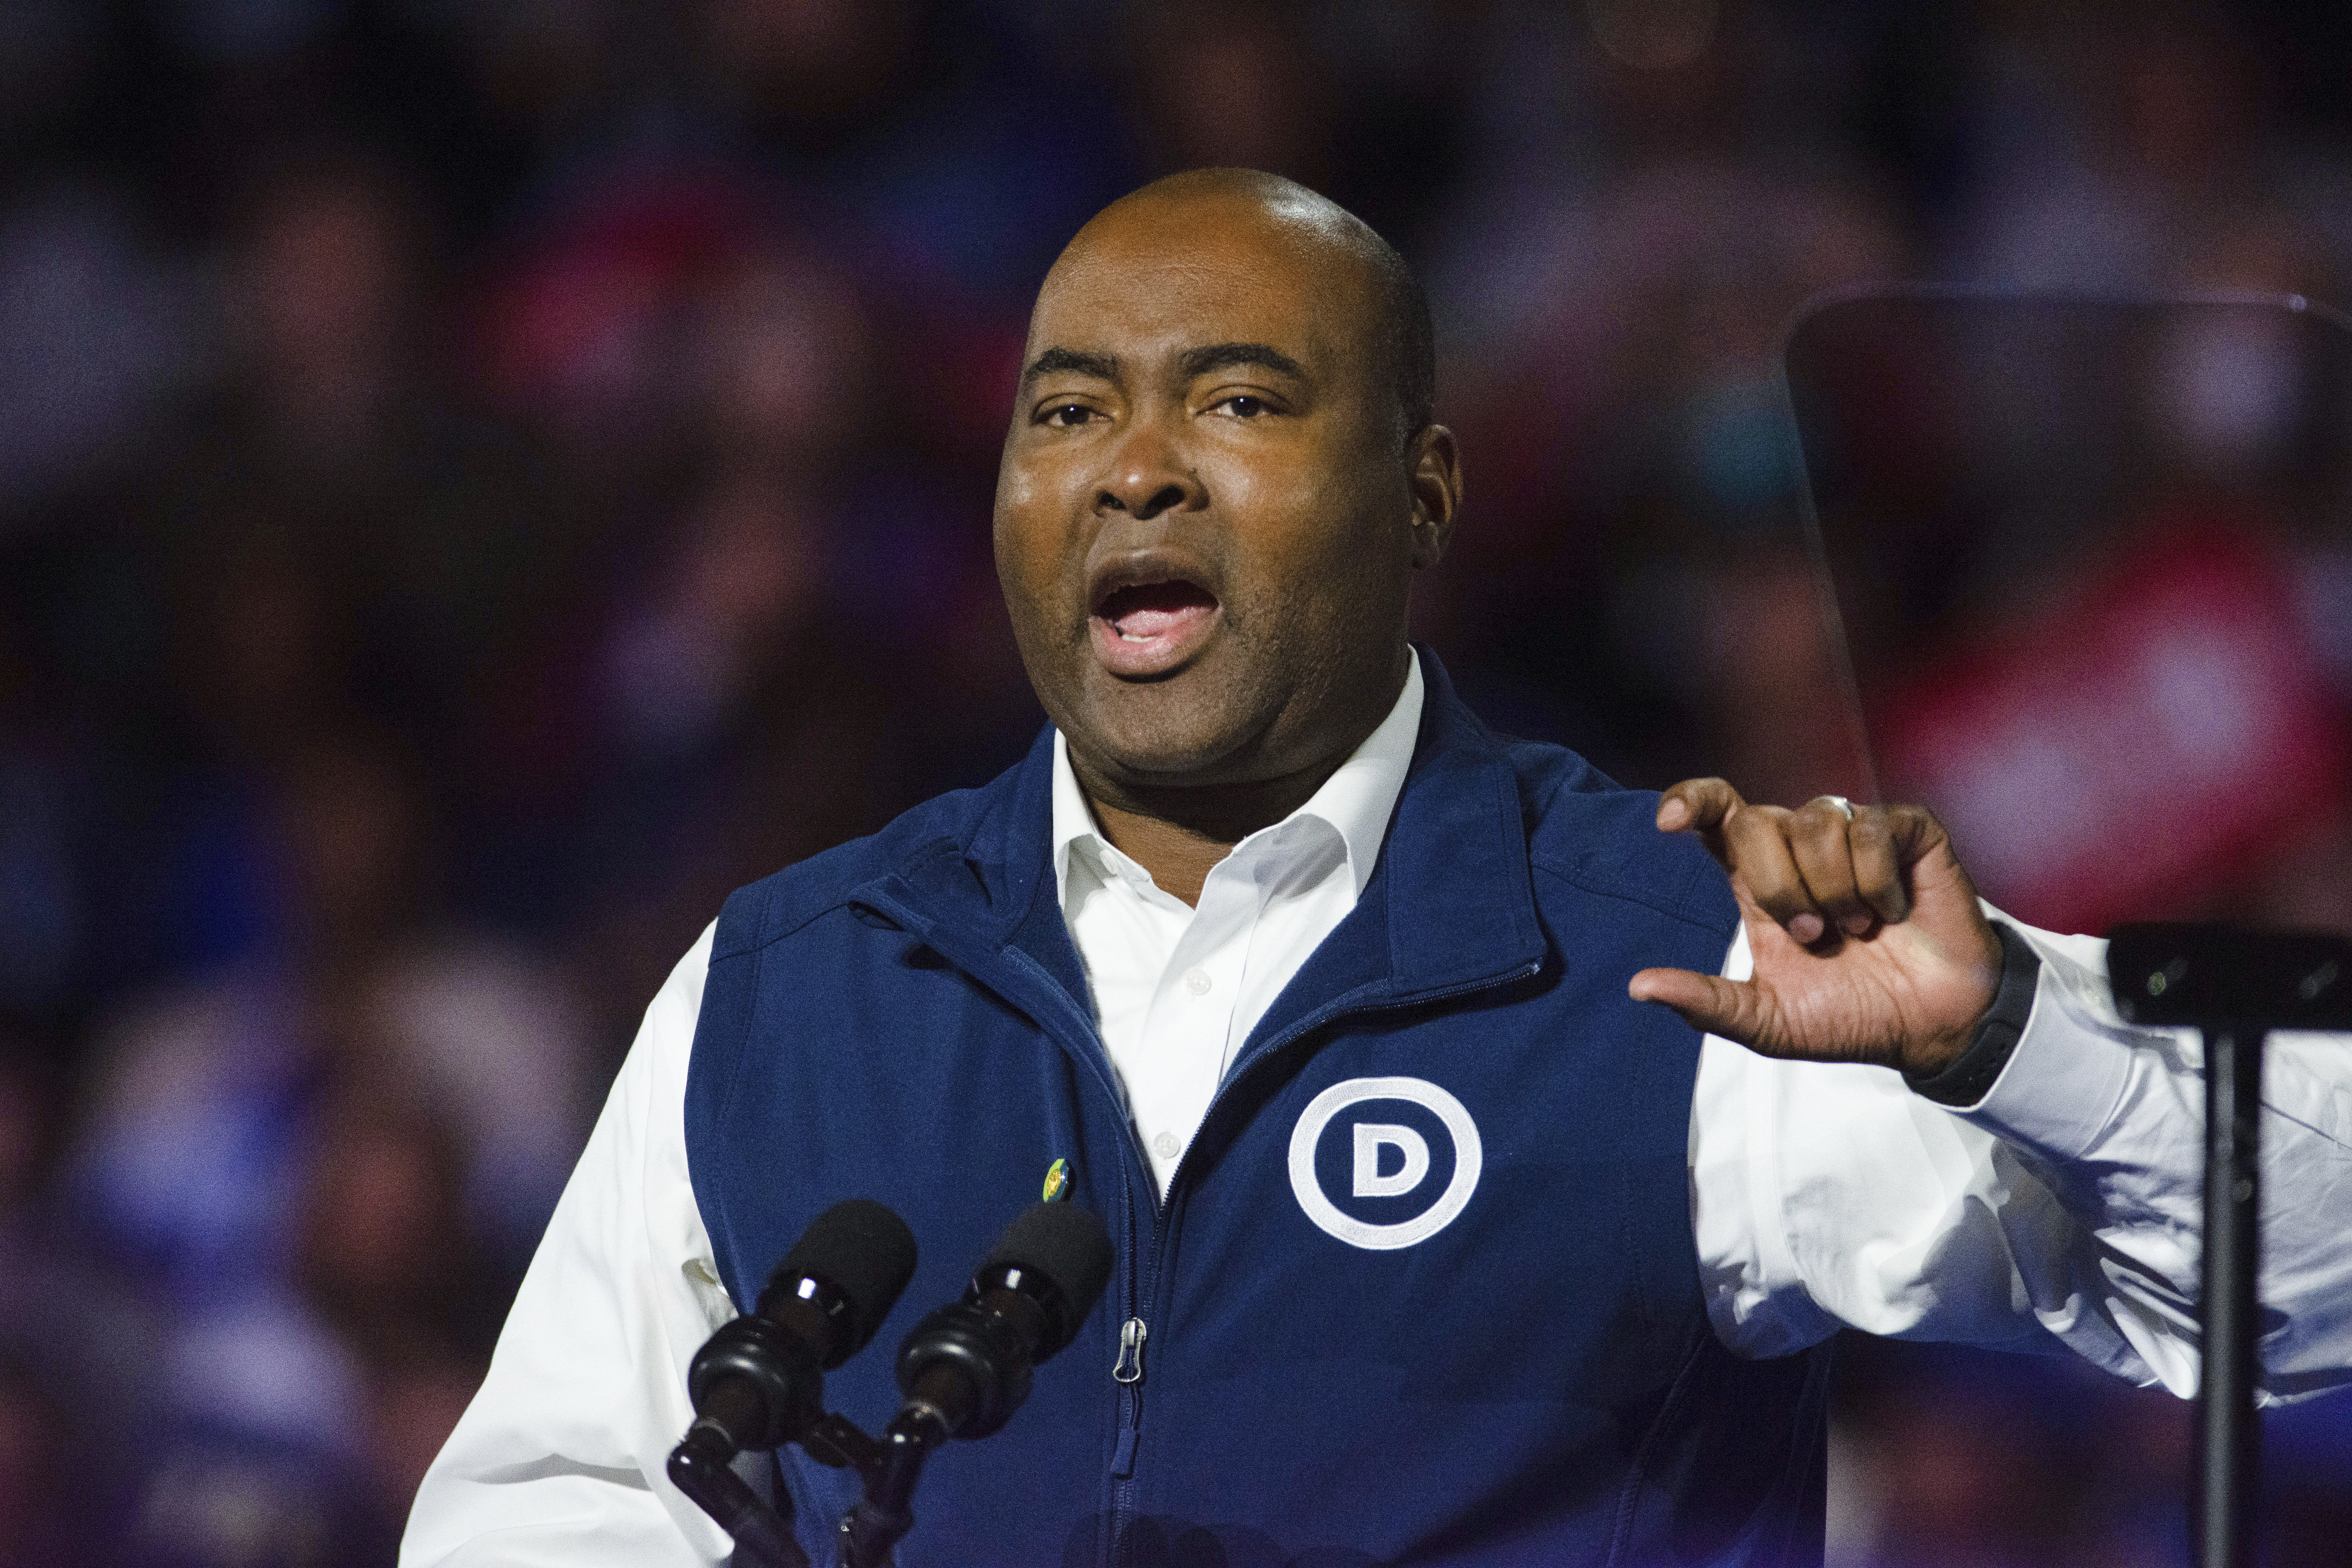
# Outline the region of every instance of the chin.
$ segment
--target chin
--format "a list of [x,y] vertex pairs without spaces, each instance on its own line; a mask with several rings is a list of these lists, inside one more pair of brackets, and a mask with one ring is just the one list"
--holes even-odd
[[1078,734],[1083,751],[1095,762],[1138,784],[1226,783],[1255,728],[1242,714],[1189,700],[1163,700],[1170,683],[1156,683],[1097,693],[1078,706],[1076,724],[1064,726],[1065,734]]

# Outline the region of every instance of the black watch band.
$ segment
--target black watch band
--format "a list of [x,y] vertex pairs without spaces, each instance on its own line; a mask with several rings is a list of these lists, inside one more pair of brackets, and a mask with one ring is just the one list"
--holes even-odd
[[1951,1107],[1969,1107],[1980,1101],[1993,1086],[2013,1053],[2031,1015],[2042,962],[2030,944],[2003,921],[1990,922],[2002,948],[2001,975],[1993,1000],[1980,1018],[1967,1048],[1946,1068],[1925,1078],[1905,1074],[1907,1086],[1922,1096]]

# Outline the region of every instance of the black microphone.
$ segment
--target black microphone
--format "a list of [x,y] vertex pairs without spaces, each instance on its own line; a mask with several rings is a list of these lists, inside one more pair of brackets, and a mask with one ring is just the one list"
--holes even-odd
[[976,1271],[962,1299],[929,1315],[908,1335],[899,1351],[896,1374],[905,1399],[899,1421],[919,1425],[937,1423],[941,1435],[973,1440],[997,1432],[1029,1396],[1033,1370],[1068,1343],[1099,1299],[1112,1271],[1114,1250],[1104,1224],[1093,1212],[1068,1203],[1040,1203],[1012,1223]]
[[851,1458],[866,1477],[864,1492],[841,1521],[837,1542],[845,1568],[881,1568],[912,1525],[911,1498],[929,1455],[950,1437],[978,1438],[997,1432],[1029,1396],[1033,1369],[1068,1343],[1102,1294],[1113,1267],[1113,1247],[1100,1217],[1072,1204],[1048,1202],[1033,1206],[1008,1227],[975,1273],[962,1299],[929,1314],[902,1342],[896,1369],[904,1401],[877,1444],[866,1439],[865,1455]]
[[714,1424],[736,1449],[770,1449],[802,1437],[823,1415],[823,1372],[838,1366],[868,1342],[910,1279],[918,1258],[915,1241],[906,1224],[887,1207],[872,1200],[852,1199],[834,1205],[812,1222],[771,1277],[751,1314],[724,1324],[698,1351],[688,1368],[688,1391],[698,1415],[697,1428]]

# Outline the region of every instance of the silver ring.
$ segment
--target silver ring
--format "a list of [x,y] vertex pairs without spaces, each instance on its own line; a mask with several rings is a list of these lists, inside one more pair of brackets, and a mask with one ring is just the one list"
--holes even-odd
[[1853,804],[1847,797],[1834,795],[1823,795],[1816,799],[1826,801],[1841,811],[1848,821],[1852,821],[1855,815]]

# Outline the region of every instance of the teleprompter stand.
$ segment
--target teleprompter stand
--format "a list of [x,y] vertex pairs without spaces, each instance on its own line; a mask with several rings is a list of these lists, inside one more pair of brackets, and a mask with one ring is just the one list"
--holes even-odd
[[2352,1029],[2352,942],[2331,933],[2260,931],[2229,925],[2181,923],[2118,926],[2112,933],[2108,955],[2109,981],[2118,1011],[2133,1024],[2195,1027],[2204,1037],[2206,1069],[2206,1134],[2201,1287],[2203,1349],[2189,1522],[2200,1568],[2250,1568],[2261,1437],[2253,1403],[2257,1380],[2259,1215],[2259,1109],[2265,1037],[2271,1029]]

